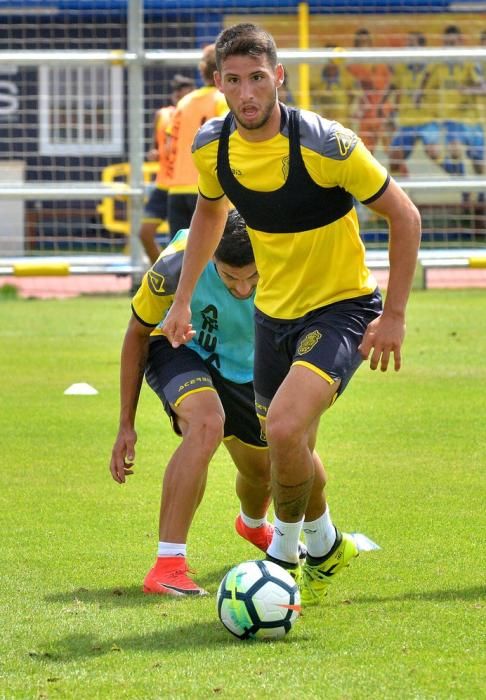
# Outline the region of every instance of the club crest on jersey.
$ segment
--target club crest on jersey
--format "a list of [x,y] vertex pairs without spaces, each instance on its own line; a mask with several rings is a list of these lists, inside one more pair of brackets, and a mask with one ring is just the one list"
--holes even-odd
[[314,330],[306,335],[302,340],[299,345],[297,349],[297,354],[302,355],[306,354],[311,351],[319,341],[322,336],[321,332],[318,330]]
[[341,156],[346,156],[354,144],[354,137],[353,133],[348,130],[344,130],[340,131],[336,131],[335,134],[339,150]]
[[164,285],[165,280],[164,276],[158,273],[153,270],[148,270],[147,275],[148,285],[153,294],[160,296],[162,296],[165,294]]

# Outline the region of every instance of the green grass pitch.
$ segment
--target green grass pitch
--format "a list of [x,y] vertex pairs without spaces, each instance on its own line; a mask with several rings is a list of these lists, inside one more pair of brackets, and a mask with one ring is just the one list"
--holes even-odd
[[[363,532],[383,548],[363,555],[335,580],[324,607],[306,610],[289,636],[276,643],[239,643],[222,628],[215,611],[215,592],[224,573],[234,564],[259,555],[232,530],[238,506],[234,491],[234,470],[222,447],[211,465],[206,496],[193,525],[187,548],[199,582],[213,594],[205,600],[176,600],[142,596],[140,583],[154,559],[162,468],[177,443],[153,394],[144,386],[139,409],[136,473],[123,488],[110,479],[108,464],[118,420],[118,365],[121,342],[130,312],[128,298],[83,298],[62,301],[0,300],[1,337],[0,602],[0,698],[206,699],[211,698],[324,698],[330,700],[486,698],[485,641],[486,294],[482,291],[429,291],[412,294],[402,371],[383,374],[362,366],[348,389],[321,423],[318,446],[330,474],[328,492],[333,519],[343,530]],[[98,396],[64,396],[64,390],[75,382],[86,382],[98,389]]]

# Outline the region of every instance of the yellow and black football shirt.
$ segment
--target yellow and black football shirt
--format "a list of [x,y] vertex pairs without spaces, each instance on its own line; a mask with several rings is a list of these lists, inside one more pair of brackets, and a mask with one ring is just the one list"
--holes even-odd
[[360,237],[354,199],[367,204],[380,196],[388,185],[389,177],[384,167],[378,163],[353,132],[312,112],[298,110],[281,105],[282,117],[280,132],[274,137],[262,142],[247,142],[237,132],[232,114],[208,121],[197,133],[193,146],[193,158],[199,172],[199,192],[205,198],[216,199],[226,195],[246,220],[260,277],[255,300],[256,307],[270,318],[289,320],[301,318],[310,311],[341,300],[370,294],[376,287],[376,281],[365,264],[365,250]]

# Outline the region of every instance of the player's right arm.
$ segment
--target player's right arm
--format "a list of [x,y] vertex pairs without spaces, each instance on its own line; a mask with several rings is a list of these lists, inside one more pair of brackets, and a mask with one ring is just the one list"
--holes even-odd
[[124,339],[121,355],[120,378],[120,414],[118,434],[113,447],[110,465],[110,471],[114,480],[120,483],[124,483],[127,475],[132,474],[132,469],[135,457],[135,445],[137,438],[135,427],[135,417],[146,364],[149,342],[149,336],[153,329],[153,326],[146,326],[141,323],[132,314]]
[[165,319],[162,330],[175,349],[188,341],[195,335],[190,322],[191,318],[190,304],[194,289],[203,270],[212,257],[222,236],[228,213],[228,203],[226,197],[221,197],[217,199],[206,199],[199,194],[194,214],[192,218],[179,281],[170,310]]

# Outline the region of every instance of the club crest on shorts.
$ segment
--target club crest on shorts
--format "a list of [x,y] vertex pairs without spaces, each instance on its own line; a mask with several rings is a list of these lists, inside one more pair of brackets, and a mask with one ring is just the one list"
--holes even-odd
[[322,336],[321,332],[318,330],[314,330],[307,334],[302,340],[299,345],[297,349],[297,354],[302,355],[307,354],[319,341]]
[[165,295],[164,284],[165,280],[164,276],[158,273],[153,270],[149,270],[147,274],[148,285],[153,294],[161,296]]

